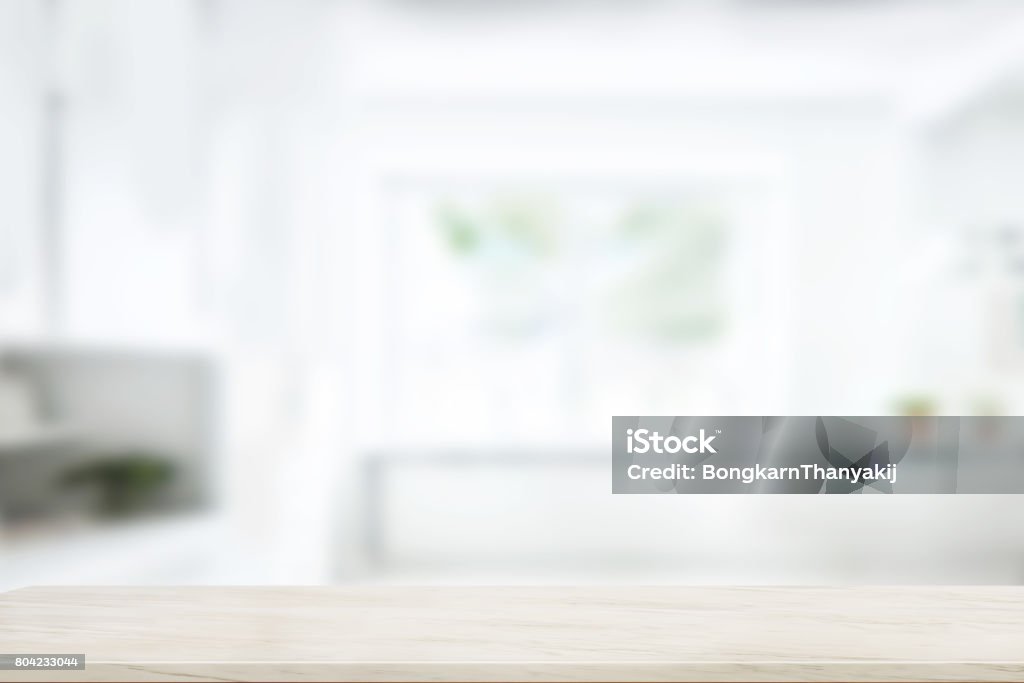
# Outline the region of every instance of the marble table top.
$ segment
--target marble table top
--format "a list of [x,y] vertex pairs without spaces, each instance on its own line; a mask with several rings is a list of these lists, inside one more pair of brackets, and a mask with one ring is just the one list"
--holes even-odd
[[127,680],[370,681],[474,681],[903,680],[1024,680],[1024,587],[612,587],[35,587],[0,594],[0,654],[85,654],[84,671],[0,671],[0,680],[113,681]]

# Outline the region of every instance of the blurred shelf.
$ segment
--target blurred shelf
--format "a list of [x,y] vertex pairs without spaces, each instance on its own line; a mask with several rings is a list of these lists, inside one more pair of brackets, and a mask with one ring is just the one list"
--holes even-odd
[[26,339],[8,339],[0,344],[0,356],[9,355],[23,355],[56,357],[79,356],[89,356],[115,354],[125,357],[141,358],[190,356],[205,357],[210,356],[216,350],[216,346],[208,340],[153,340],[72,338],[39,337]]
[[67,423],[54,423],[14,429],[6,429],[0,428],[0,457],[12,455],[21,455],[26,451],[43,449],[66,445],[82,441],[86,438],[86,434],[79,426]]

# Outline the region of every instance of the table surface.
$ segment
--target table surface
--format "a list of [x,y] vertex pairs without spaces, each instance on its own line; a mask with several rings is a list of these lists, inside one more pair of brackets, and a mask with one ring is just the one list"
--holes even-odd
[[25,588],[0,595],[0,653],[85,653],[85,671],[0,672],[0,680],[281,680],[444,681],[897,680],[1024,680],[1024,588],[1020,587],[641,587],[238,587]]

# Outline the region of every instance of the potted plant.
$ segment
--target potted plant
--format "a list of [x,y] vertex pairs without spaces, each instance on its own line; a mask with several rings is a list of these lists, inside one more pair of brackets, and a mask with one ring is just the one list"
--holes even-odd
[[105,517],[119,517],[138,512],[152,505],[160,492],[164,490],[174,476],[174,466],[166,460],[140,452],[129,452],[100,458],[67,470],[61,477],[61,485],[68,487],[93,487],[98,493],[98,512]]

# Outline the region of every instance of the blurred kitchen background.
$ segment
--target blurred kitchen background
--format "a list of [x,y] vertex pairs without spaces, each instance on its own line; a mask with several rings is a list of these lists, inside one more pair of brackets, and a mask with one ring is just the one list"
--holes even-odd
[[0,0],[0,589],[40,583],[590,583],[1024,583],[1024,500],[1016,496],[611,496],[611,414],[1015,415],[1024,410],[1024,4],[992,0]]

